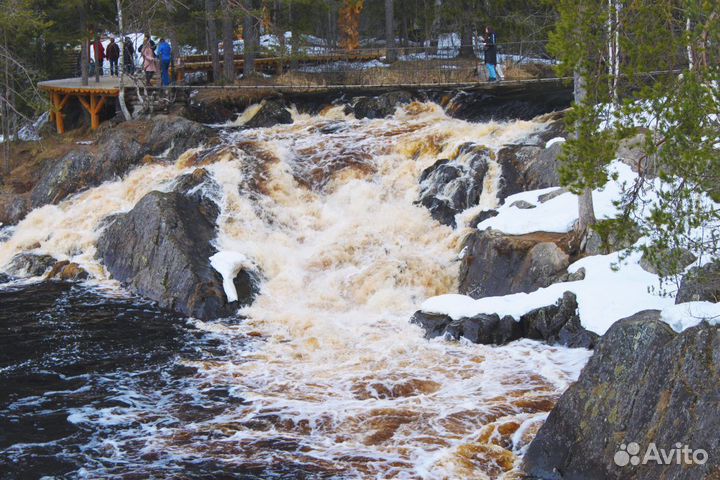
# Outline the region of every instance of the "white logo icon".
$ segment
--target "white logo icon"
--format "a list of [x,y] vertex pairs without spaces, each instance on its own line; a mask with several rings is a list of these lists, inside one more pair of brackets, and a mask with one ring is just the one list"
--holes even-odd
[[691,465],[702,465],[706,463],[708,459],[708,455],[706,451],[702,449],[694,450],[688,446],[677,442],[671,450],[659,449],[655,443],[650,443],[641,458],[640,455],[641,448],[639,444],[635,442],[631,442],[627,444],[621,444],[614,456],[614,461],[617,466],[622,467],[629,465],[636,466],[642,464],[655,463],[661,465],[680,464]]

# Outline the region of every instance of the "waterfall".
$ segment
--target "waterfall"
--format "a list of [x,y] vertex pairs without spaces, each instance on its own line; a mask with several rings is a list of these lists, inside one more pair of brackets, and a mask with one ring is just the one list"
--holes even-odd
[[[412,103],[387,119],[357,120],[335,105],[314,116],[293,112],[294,124],[244,130],[229,124],[213,156],[191,150],[174,163],[142,165],[122,179],[76,194],[62,203],[33,210],[0,247],[0,266],[8,262],[16,252],[31,250],[75,261],[92,274],[94,283],[118,290],[96,258],[94,245],[108,215],[129,210],[148,191],[170,189],[175,178],[201,165],[210,172],[218,188],[207,193],[219,204],[217,250],[243,255],[256,265],[262,277],[261,291],[254,303],[238,312],[243,320],[193,321],[197,327],[221,337],[234,352],[219,359],[184,360],[199,371],[185,394],[213,385],[226,385],[237,400],[220,415],[210,414],[137,434],[144,452],[184,459],[213,458],[238,466],[293,462],[342,478],[511,478],[522,453],[559,395],[576,379],[589,353],[524,340],[502,347],[424,339],[419,328],[407,320],[426,297],[455,291],[461,239],[467,232],[462,223],[454,230],[433,220],[427,210],[416,204],[419,174],[440,158],[463,161],[459,146],[471,142],[495,152],[505,144],[518,143],[543,127],[541,123],[526,121],[474,124],[450,118],[433,103]],[[459,215],[465,220],[471,213],[496,206],[495,190],[501,167],[491,161],[478,207]],[[72,420],[77,423],[102,421],[85,409]]]

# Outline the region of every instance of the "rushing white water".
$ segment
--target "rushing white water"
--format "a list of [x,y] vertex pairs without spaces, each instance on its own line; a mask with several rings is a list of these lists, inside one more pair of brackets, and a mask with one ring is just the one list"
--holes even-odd
[[[205,163],[221,191],[208,192],[220,203],[217,250],[240,253],[259,267],[264,278],[258,299],[240,313],[247,318],[240,322],[195,322],[239,347],[228,359],[195,362],[198,385],[230,385],[232,394],[245,400],[219,416],[204,416],[182,426],[145,431],[145,450],[183,458],[210,457],[234,464],[300,462],[341,478],[514,478],[519,457],[561,392],[576,378],[589,353],[524,340],[502,348],[424,339],[421,330],[407,321],[426,297],[455,291],[459,243],[466,232],[439,225],[423,207],[415,206],[420,172],[439,158],[457,159],[459,146],[469,141],[494,149],[525,138],[543,126],[533,122],[472,124],[448,118],[437,105],[414,103],[385,120],[359,120],[343,115],[341,107],[331,107],[317,116],[294,114],[295,123],[264,129],[226,131],[224,149]],[[148,191],[168,188],[175,177],[194,168],[193,151],[174,163],[139,167],[121,181],[106,184],[31,213],[0,248],[0,266],[20,250],[33,250],[78,262],[95,276],[95,281],[113,285],[95,258],[95,244],[104,216],[129,209]],[[499,168],[491,162],[479,209],[496,206],[494,190]],[[84,410],[70,419],[77,423],[109,420],[98,413]]]

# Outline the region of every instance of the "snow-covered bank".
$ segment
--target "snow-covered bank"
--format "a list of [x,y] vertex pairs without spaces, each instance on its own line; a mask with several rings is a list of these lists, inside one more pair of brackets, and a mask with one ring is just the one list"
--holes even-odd
[[573,292],[577,297],[581,321],[584,328],[601,335],[617,320],[631,315],[638,311],[646,309],[662,309],[673,305],[673,299],[650,293],[652,288],[657,286],[659,281],[658,276],[644,270],[639,266],[640,254],[636,252],[623,261],[619,261],[619,252],[608,255],[587,257],[572,264],[568,269],[570,273],[576,273],[581,267],[585,269],[585,279],[580,281],[557,283],[530,293],[519,293],[508,295],[476,299],[463,295],[442,295],[428,299],[421,306],[422,311],[428,313],[445,314],[455,319],[483,314],[510,315],[517,320],[523,315],[535,309],[555,303],[567,291]]

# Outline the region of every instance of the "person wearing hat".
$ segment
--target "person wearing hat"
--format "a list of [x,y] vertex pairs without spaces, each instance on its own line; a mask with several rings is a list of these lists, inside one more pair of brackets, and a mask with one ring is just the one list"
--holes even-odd
[[109,62],[110,66],[110,75],[119,76],[118,63],[120,52],[119,45],[115,41],[114,36],[110,36],[110,42],[106,49],[105,55]]

